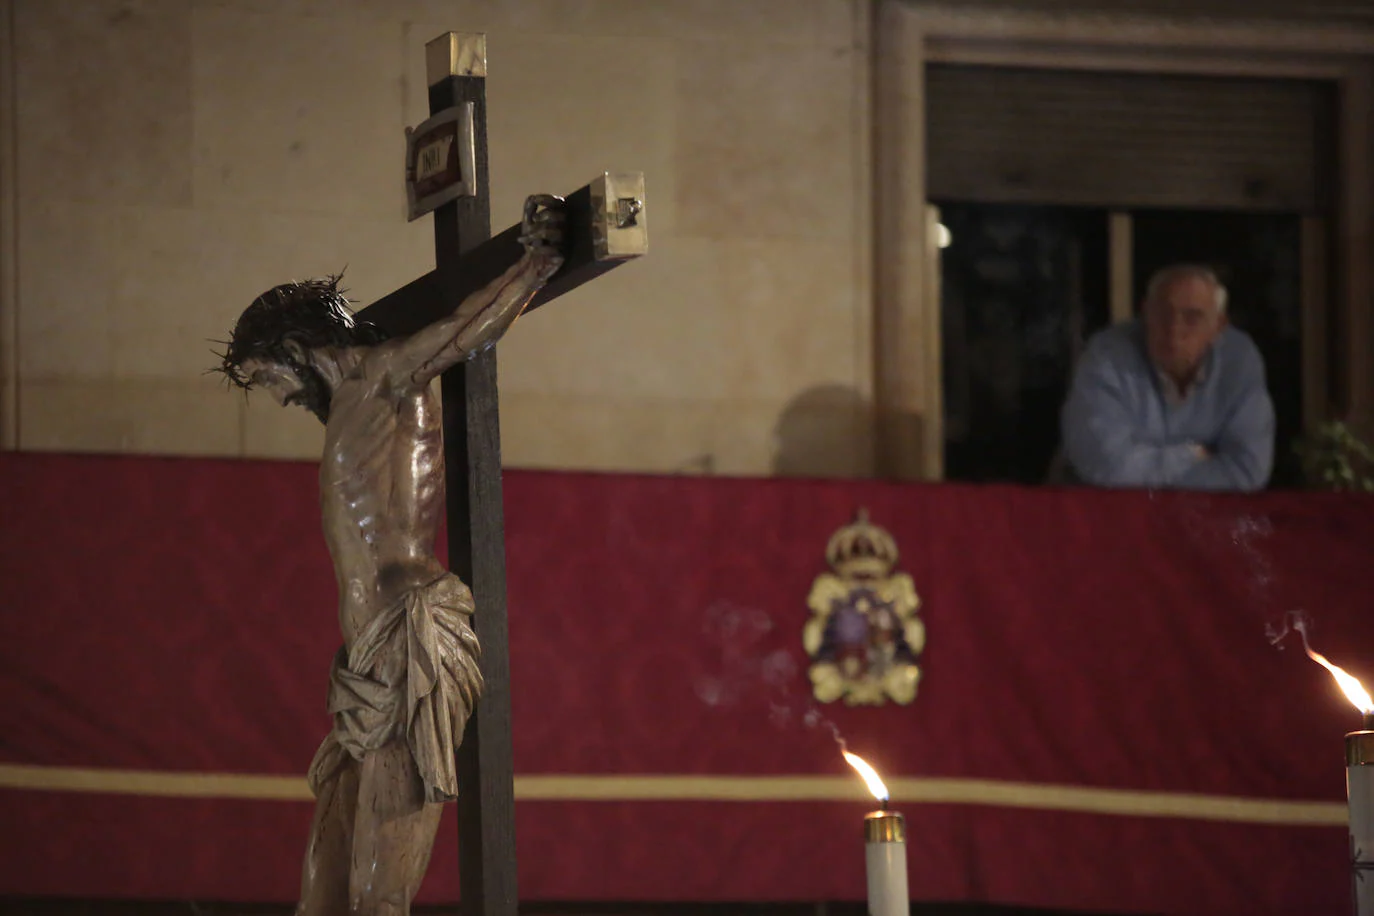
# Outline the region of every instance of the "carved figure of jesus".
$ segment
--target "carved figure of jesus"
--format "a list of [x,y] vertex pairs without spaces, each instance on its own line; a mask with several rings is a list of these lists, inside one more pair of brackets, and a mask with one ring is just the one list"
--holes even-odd
[[343,645],[332,662],[328,705],[335,722],[310,765],[308,780],[316,801],[297,912],[301,916],[405,914],[425,874],[443,803],[457,796],[455,751],[483,685],[478,666],[480,647],[468,621],[474,610],[470,589],[435,558],[434,546],[445,505],[441,409],[429,385],[441,373],[496,342],[562,264],[563,201],[549,194],[527,198],[522,225],[523,256],[497,279],[465,299],[452,314],[405,338],[386,339],[378,329],[356,320],[334,278],[281,285],[261,295],[240,315],[219,368],[240,388],[264,388],[283,405],[302,405],[326,426],[319,485],[324,531],[336,574]]

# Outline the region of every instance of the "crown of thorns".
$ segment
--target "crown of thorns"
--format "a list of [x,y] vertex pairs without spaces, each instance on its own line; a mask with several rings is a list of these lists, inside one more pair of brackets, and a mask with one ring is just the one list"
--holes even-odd
[[277,286],[259,296],[241,315],[225,345],[224,351],[216,354],[222,363],[215,370],[225,375],[229,382],[243,389],[251,388],[251,380],[240,371],[240,366],[249,359],[255,358],[290,364],[293,360],[286,344],[290,340],[306,350],[332,345],[339,346],[379,343],[386,336],[374,324],[357,320],[350,306],[350,301],[339,286],[340,274],[320,279],[296,281]]

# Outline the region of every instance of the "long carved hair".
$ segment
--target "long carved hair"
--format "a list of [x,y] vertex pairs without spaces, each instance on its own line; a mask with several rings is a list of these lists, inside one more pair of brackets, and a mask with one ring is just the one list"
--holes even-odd
[[357,320],[339,283],[342,274],[324,278],[287,283],[272,288],[255,299],[237,321],[217,369],[233,384],[245,390],[252,389],[252,381],[239,370],[251,358],[288,366],[302,382],[303,391],[290,399],[304,405],[324,422],[328,416],[330,394],[327,384],[314,368],[298,360],[286,345],[290,340],[306,351],[329,346],[343,347],[372,345],[387,338],[383,331],[370,323]]

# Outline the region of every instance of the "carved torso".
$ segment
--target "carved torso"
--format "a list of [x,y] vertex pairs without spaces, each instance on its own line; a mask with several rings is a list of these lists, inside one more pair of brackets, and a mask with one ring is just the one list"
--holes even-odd
[[351,646],[363,626],[410,590],[431,581],[444,570],[434,554],[435,539],[444,505],[444,465],[441,413],[438,401],[427,387],[400,393],[391,390],[382,373],[371,373],[366,360],[333,391],[320,476],[323,527],[338,579],[340,624],[346,646]]

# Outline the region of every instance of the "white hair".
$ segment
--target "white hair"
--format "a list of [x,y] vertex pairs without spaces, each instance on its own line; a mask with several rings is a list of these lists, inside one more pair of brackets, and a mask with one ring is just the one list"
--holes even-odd
[[1221,282],[1215,271],[1203,265],[1191,264],[1178,264],[1165,267],[1155,272],[1151,277],[1147,286],[1146,301],[1151,303],[1166,285],[1178,279],[1193,278],[1203,280],[1213,288],[1216,311],[1220,314],[1225,312],[1228,299],[1227,289]]

